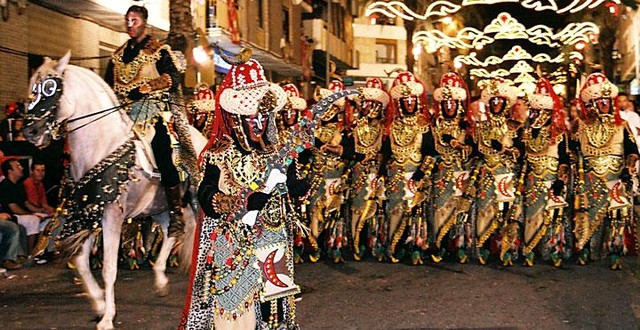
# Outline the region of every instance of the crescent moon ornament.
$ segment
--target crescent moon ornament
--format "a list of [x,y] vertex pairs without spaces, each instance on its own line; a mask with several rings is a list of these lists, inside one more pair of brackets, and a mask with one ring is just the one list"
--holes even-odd
[[514,197],[509,191],[506,186],[508,181],[509,177],[505,177],[501,179],[498,184],[498,189],[502,195],[503,195],[510,198]]
[[456,187],[460,190],[462,190],[463,187],[468,175],[467,171],[463,172],[457,177],[455,181]]
[[625,201],[620,198],[620,196],[621,182],[618,182],[612,187],[611,191],[611,195],[612,199],[621,204],[625,204]]
[[264,262],[262,269],[265,276],[272,284],[278,287],[286,288],[288,286],[279,279],[275,270],[275,266],[274,262],[275,256],[278,250],[273,250],[267,257]]

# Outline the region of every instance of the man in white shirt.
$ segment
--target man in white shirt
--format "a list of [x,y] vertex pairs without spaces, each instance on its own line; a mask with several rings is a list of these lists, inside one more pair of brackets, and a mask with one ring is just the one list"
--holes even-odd
[[633,103],[629,101],[627,93],[620,92],[617,97],[616,101],[620,110],[620,115],[622,119],[626,121],[631,129],[637,144],[640,150],[640,116],[637,112],[636,114]]

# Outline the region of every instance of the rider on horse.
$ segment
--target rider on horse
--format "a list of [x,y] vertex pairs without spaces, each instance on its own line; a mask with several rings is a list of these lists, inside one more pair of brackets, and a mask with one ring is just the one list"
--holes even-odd
[[182,218],[181,201],[179,185],[180,180],[177,167],[173,164],[171,142],[165,121],[159,113],[157,104],[149,99],[177,93],[180,82],[180,74],[176,59],[171,52],[171,48],[152,36],[146,34],[146,24],[148,13],[146,8],[134,5],[129,8],[125,16],[127,34],[132,38],[115,51],[112,56],[106,71],[105,80],[113,89],[121,103],[126,106],[128,112],[137,125],[142,120],[142,124],[152,124],[155,131],[151,145],[170,208],[170,225],[168,231],[169,237],[176,237],[183,233],[184,222]]

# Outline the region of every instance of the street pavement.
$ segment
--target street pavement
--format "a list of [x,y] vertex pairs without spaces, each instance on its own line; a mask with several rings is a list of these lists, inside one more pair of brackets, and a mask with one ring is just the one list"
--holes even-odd
[[[420,266],[381,264],[371,261],[334,264],[330,262],[308,263],[296,266],[296,281],[302,288],[297,314],[302,329],[396,329],[463,328],[640,329],[640,263],[638,257],[626,257],[623,271],[610,271],[605,262],[596,262],[584,267],[568,264],[559,269],[543,264],[530,268],[519,266],[505,268],[495,264],[488,265],[445,263]],[[0,274],[0,329],[91,329],[95,327],[95,319],[81,286],[75,283],[73,271],[66,268],[62,261]],[[152,270],[147,268],[140,270],[119,270],[116,291],[117,314],[114,326],[120,329],[175,329],[180,317],[189,276],[174,269],[167,270],[173,286],[171,293],[162,299],[154,294]]]

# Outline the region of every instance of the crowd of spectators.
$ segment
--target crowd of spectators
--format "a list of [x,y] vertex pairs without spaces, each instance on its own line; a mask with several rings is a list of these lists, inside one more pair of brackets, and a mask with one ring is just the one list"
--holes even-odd
[[[51,239],[44,255],[34,257],[33,253],[42,232],[54,213],[55,209],[48,201],[44,180],[46,172],[46,165],[39,160],[31,161],[32,157],[6,156],[0,147],[0,267],[9,270],[19,269],[26,265],[47,263],[53,256],[54,248],[54,243]],[[29,175],[25,177],[25,167],[30,168]],[[4,146],[8,140],[3,140]],[[14,138],[18,136],[12,132]]]

